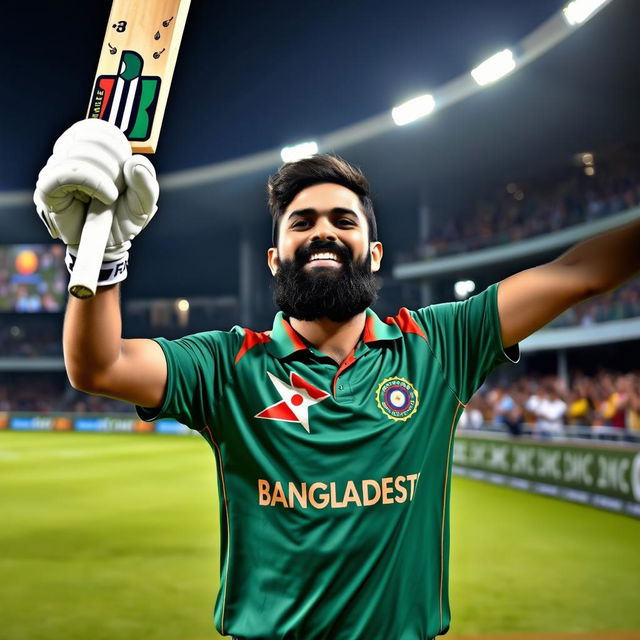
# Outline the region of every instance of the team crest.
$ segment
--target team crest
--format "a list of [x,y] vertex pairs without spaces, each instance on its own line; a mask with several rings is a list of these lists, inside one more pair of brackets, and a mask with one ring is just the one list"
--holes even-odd
[[265,419],[299,423],[310,434],[310,429],[308,413],[309,407],[314,405],[328,398],[330,394],[314,386],[295,373],[291,371],[289,385],[269,372],[266,372],[282,399],[259,412],[255,417]]
[[376,393],[376,401],[378,406],[385,415],[390,419],[396,421],[407,421],[416,411],[419,403],[417,390],[408,380],[398,377],[384,379],[378,387]]

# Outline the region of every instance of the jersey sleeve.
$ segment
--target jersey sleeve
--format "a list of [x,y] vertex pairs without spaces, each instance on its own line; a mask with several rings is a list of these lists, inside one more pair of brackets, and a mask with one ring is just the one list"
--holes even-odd
[[519,348],[516,344],[505,351],[502,344],[501,332],[497,304],[497,292],[498,284],[493,284],[481,293],[464,301],[432,305],[415,312],[427,336],[431,350],[442,368],[446,381],[462,403],[466,404],[488,376],[499,364],[519,361]]
[[164,352],[167,365],[167,388],[162,406],[158,408],[135,407],[142,420],[150,421],[162,418],[173,418],[195,430],[214,425],[216,402],[221,395],[227,382],[231,380],[234,358],[242,343],[243,337],[235,328],[231,332],[213,331],[191,335],[175,340],[160,338],[155,339]]

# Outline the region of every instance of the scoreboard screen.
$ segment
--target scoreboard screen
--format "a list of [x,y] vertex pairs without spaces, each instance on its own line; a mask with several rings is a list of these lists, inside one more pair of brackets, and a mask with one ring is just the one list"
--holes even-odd
[[64,261],[64,247],[60,244],[26,244],[22,245],[0,245],[0,312],[22,313],[61,312],[65,304],[68,276]]

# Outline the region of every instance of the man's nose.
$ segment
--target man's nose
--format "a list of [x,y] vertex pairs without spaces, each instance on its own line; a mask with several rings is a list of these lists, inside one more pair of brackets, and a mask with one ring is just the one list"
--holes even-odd
[[325,218],[318,218],[314,226],[312,236],[312,240],[336,240],[335,228],[331,222],[331,221]]

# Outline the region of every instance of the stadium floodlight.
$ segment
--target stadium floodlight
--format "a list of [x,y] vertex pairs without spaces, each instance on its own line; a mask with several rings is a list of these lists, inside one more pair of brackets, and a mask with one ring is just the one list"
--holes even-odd
[[464,280],[458,281],[454,284],[454,292],[457,299],[460,300],[466,299],[474,290],[475,292],[476,285],[474,281],[470,280]]
[[284,147],[281,151],[281,157],[284,162],[293,162],[313,155],[318,153],[318,144],[314,141],[307,141],[296,145]]
[[407,101],[393,108],[391,114],[396,125],[402,126],[414,121],[431,113],[435,107],[435,101],[432,95],[426,94]]
[[508,49],[506,49],[493,55],[470,72],[472,76],[478,85],[483,86],[492,83],[510,73],[516,66],[512,51]]
[[184,299],[180,299],[176,302],[176,306],[178,310],[179,311],[183,313],[184,313],[188,311],[190,307],[190,304],[188,300]]
[[581,24],[587,20],[594,12],[609,0],[572,0],[563,10],[563,12],[565,19],[569,25],[574,26]]

